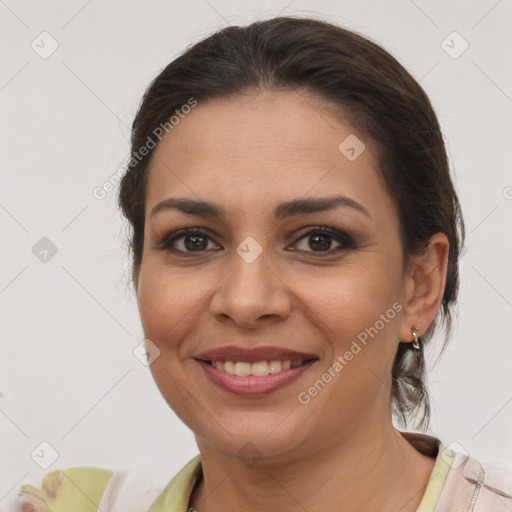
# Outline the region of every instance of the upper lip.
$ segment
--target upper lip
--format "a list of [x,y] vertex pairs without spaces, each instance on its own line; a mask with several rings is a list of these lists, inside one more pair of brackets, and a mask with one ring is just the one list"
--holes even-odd
[[298,352],[273,346],[262,346],[249,349],[232,345],[209,350],[194,357],[206,361],[224,361],[247,362],[258,362],[266,360],[282,360],[280,361],[290,360],[294,361],[299,360],[318,359],[314,354]]

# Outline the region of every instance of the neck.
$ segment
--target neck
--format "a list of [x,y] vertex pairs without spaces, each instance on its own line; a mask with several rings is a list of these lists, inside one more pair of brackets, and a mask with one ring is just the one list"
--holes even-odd
[[290,459],[268,462],[259,461],[251,467],[245,466],[238,459],[221,454],[210,445],[197,437],[197,441],[202,457],[203,479],[191,495],[190,507],[200,512],[218,512],[228,510],[244,510],[248,511],[304,509],[313,512],[329,510],[342,510],[346,512],[372,512],[379,509],[399,510],[403,512],[415,512],[419,506],[434,465],[435,459],[422,455],[390,423],[386,429],[379,425],[361,429],[334,441],[327,448]]

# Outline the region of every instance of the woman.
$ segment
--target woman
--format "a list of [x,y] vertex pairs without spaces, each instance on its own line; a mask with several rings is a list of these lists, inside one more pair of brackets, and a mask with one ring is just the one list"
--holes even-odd
[[438,438],[395,430],[393,417],[406,426],[407,418],[423,411],[419,427],[427,428],[430,410],[426,383],[424,349],[443,320],[448,341],[458,288],[458,259],[464,239],[464,224],[450,174],[441,131],[430,101],[412,76],[382,48],[358,34],[318,20],[282,17],[244,27],[227,27],[195,45],[168,65],[149,86],[133,123],[132,156],[120,188],[119,205],[132,227],[132,273],[151,372],[167,403],[194,433],[200,453],[163,489],[152,489],[148,481],[100,468],[73,468],[48,474],[41,490],[23,485],[25,508],[64,510],[84,505],[84,510],[214,511],[227,510],[335,510],[372,511],[511,510],[512,475],[446,447]]

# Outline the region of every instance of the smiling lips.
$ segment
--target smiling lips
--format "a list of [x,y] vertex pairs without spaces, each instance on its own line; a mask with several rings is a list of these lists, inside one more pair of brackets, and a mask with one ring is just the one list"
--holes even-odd
[[238,394],[260,395],[272,392],[289,384],[318,359],[315,355],[267,346],[250,349],[245,349],[235,346],[227,346],[202,353],[194,358],[201,366],[210,380],[222,389]]
[[230,375],[245,376],[251,375],[258,376],[265,376],[300,366],[304,361],[308,361],[312,359],[318,359],[314,355],[306,353],[302,353],[276,347],[265,346],[249,349],[245,349],[234,345],[215,349],[202,353],[196,358],[209,363],[215,368]]

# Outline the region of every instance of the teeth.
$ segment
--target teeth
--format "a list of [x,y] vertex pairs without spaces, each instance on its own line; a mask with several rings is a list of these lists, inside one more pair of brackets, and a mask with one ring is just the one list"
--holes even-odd
[[218,370],[224,371],[232,375],[236,374],[235,373],[235,363],[232,361],[227,361],[223,364],[222,362],[218,362],[212,361],[213,365],[217,367]]
[[300,366],[304,362],[301,360],[297,360],[293,361],[289,360],[282,361],[278,360],[272,360],[270,361],[262,361],[254,363],[227,361],[213,361],[211,362],[214,367],[231,375],[243,376],[247,376],[251,375],[256,376],[264,376]]

